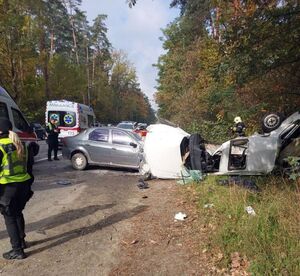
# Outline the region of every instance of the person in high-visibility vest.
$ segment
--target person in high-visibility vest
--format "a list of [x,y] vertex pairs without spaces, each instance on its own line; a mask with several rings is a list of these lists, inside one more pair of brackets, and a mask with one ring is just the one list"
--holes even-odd
[[54,152],[54,160],[59,160],[58,156],[57,158],[58,146],[58,140],[59,130],[57,126],[57,118],[52,114],[50,117],[50,121],[47,125],[46,127],[46,131],[48,136],[47,138],[48,148],[48,161],[52,161],[51,156],[53,150]]
[[12,125],[10,121],[6,119],[0,119],[0,201],[0,211],[4,218],[12,249],[2,255],[6,259],[22,259],[27,258],[23,250],[26,246],[25,239],[25,224],[24,217],[22,212],[27,202],[32,195],[31,186],[32,182],[32,178],[27,171],[27,150],[22,143],[17,134],[11,131]]

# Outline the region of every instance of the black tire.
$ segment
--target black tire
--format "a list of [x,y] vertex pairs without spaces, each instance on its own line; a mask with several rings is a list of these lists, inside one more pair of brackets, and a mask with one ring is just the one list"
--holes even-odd
[[84,154],[82,153],[77,153],[72,156],[71,161],[73,168],[77,170],[84,170],[87,166],[87,160]]
[[190,136],[189,143],[190,159],[191,165],[191,169],[194,170],[198,170],[202,171],[204,169],[203,166],[205,164],[202,164],[202,152],[203,152],[200,146],[201,143],[202,145],[204,141],[202,137],[198,134],[193,134]]
[[39,147],[40,148],[38,143],[34,142],[31,142],[28,147],[28,151],[32,151],[32,155],[34,156],[38,155],[39,151]]
[[34,153],[34,149],[33,147],[29,147],[28,150],[28,160],[29,164],[33,165],[35,163],[34,156],[35,156]]
[[269,133],[272,131],[277,129],[281,124],[284,118],[283,118],[282,114],[278,113],[271,113],[266,115],[265,115],[262,121],[262,129],[264,133]]

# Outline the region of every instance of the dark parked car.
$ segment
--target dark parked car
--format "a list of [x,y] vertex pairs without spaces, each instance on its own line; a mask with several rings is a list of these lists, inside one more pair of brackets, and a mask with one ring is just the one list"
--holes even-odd
[[89,164],[114,167],[122,167],[138,169],[142,159],[143,143],[139,135],[127,130],[120,129],[113,127],[99,127],[97,128],[92,128],[88,129],[74,137],[68,137],[63,139],[63,144],[62,153],[64,158],[70,160],[74,169],[81,170],[85,169]]
[[34,132],[36,133],[37,137],[37,138],[42,140],[46,139],[47,136],[46,131],[44,127],[42,127],[42,125],[38,123],[31,123],[31,127],[32,127]]

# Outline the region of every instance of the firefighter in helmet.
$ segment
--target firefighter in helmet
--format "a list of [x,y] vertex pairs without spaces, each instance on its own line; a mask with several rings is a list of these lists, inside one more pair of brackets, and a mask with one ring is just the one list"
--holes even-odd
[[246,136],[245,133],[246,127],[240,116],[238,116],[234,118],[234,121],[235,125],[231,128],[233,133],[238,136],[241,137]]

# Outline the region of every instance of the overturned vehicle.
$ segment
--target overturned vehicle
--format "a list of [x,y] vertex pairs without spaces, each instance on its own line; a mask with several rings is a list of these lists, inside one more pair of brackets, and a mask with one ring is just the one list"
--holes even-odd
[[[256,133],[248,137],[239,137],[223,143],[220,147],[213,151],[207,148],[202,137],[198,134],[194,134],[190,135],[179,128],[163,125],[152,125],[148,127],[148,134],[144,146],[144,160],[141,164],[140,170],[143,175],[166,179],[180,178],[183,165],[189,170],[199,170],[203,173],[211,173],[223,175],[260,175],[267,174],[273,171],[278,162],[278,158],[281,152],[293,142],[300,138],[300,113],[296,112],[283,121],[276,125],[276,129],[271,130],[269,133],[260,134]],[[299,155],[300,147],[300,143],[297,146]]]

